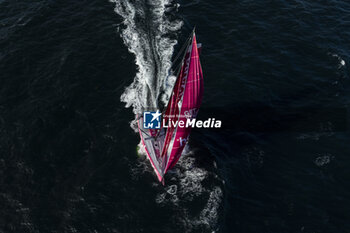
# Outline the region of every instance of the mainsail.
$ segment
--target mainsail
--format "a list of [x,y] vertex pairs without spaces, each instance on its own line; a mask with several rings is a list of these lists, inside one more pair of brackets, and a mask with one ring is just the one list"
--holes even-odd
[[202,70],[199,58],[199,46],[196,40],[195,32],[193,31],[190,42],[185,51],[184,57],[181,63],[181,68],[173,89],[169,102],[163,115],[163,123],[164,121],[169,128],[153,129],[143,129],[143,116],[140,117],[138,121],[138,125],[140,136],[148,157],[158,177],[159,181],[163,182],[163,179],[166,172],[175,166],[180,157],[187,142],[191,131],[191,127],[179,127],[179,124],[173,124],[174,122],[187,121],[195,118],[201,104],[203,93],[203,77]]

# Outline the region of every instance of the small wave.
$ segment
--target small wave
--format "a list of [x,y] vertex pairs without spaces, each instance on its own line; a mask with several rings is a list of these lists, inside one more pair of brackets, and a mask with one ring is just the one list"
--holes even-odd
[[210,195],[205,208],[202,211],[200,215],[199,220],[197,224],[205,224],[210,226],[214,226],[217,224],[218,218],[218,210],[220,206],[223,195],[222,191],[220,187],[216,186],[210,193]]
[[314,162],[318,167],[322,167],[330,163],[333,158],[334,157],[330,154],[324,154],[326,155],[322,155],[316,158]]
[[326,123],[321,123],[319,128],[319,132],[317,132],[303,133],[298,136],[297,137],[298,140],[302,140],[309,139],[317,141],[322,137],[329,137],[334,135],[334,126],[332,122],[324,122]]
[[339,64],[338,65],[338,69],[340,69],[346,65],[345,59],[344,61],[338,54],[331,54],[332,56],[338,59]]

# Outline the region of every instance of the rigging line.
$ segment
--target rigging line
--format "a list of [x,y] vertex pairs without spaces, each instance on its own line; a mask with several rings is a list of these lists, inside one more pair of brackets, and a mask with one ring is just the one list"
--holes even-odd
[[[187,48],[189,47],[191,40],[192,42],[193,34],[190,34],[192,35],[188,38],[186,43],[184,44],[187,46],[182,46],[186,48],[186,50],[182,57],[182,59],[177,68],[178,70],[176,76],[178,79],[178,76],[181,70],[179,66],[182,66],[184,62],[185,56],[186,58]],[[162,114],[164,114],[170,101],[171,101],[171,97],[173,93],[174,88],[176,83],[176,80],[173,87],[172,86],[172,91],[169,99],[165,109],[162,112]],[[181,54],[180,52],[179,54]]]
[[[175,75],[177,78],[180,72],[181,72],[181,68],[184,63],[184,60],[188,49],[192,41],[195,30],[195,27],[194,27],[192,32],[190,36],[188,38],[185,44],[184,44],[186,48],[186,50],[183,55],[181,62],[178,64],[174,70]],[[181,53],[179,53],[177,57],[183,52],[182,50]],[[183,49],[184,48],[180,49],[183,50]]]
[[189,43],[191,39],[191,37],[188,37],[188,38],[185,42],[183,46],[181,48],[177,55],[172,62],[172,64],[175,64],[178,59],[179,59],[181,54],[182,54],[184,49],[187,48]]

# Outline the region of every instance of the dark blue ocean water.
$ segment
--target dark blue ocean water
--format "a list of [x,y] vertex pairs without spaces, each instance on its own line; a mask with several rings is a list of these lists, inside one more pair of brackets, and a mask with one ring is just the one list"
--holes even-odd
[[[266,233],[300,232],[305,233],[331,233],[350,232],[350,153],[348,115],[350,100],[349,64],[350,60],[350,2],[334,0],[248,1],[209,0],[183,1],[158,0],[72,1],[61,0],[51,1],[0,0],[0,233],[41,232],[93,233],[114,232],[209,232]],[[213,116],[223,120],[223,128],[215,130],[195,129],[191,136],[188,152],[166,178],[166,186],[159,185],[148,161],[135,151],[140,139],[129,125],[139,108],[157,103],[168,89],[166,77],[170,69],[172,55],[177,53],[195,25],[197,38],[203,45],[201,59],[205,83],[204,97],[199,117]]]

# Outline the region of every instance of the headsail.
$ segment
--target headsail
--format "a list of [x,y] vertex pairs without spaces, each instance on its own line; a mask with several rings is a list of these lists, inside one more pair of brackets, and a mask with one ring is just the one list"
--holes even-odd
[[[164,116],[170,116],[165,120],[178,121],[186,121],[186,119],[191,119],[196,117],[202,100],[203,92],[203,78],[195,34],[194,32],[192,38],[192,43],[185,56],[184,63],[180,72],[178,79],[177,79],[170,103]],[[165,173],[174,166],[180,157],[183,150],[187,142],[191,129],[184,127],[185,128],[175,127],[167,130],[164,149],[163,147],[162,156],[168,157],[167,165],[165,169]]]
[[[191,42],[186,51],[179,74],[175,83],[172,94],[163,117],[163,122],[177,122],[195,118],[201,104],[203,93],[203,79],[202,70],[199,58],[199,51],[194,30],[193,32]],[[138,122],[140,135],[148,156],[159,180],[162,181],[164,174],[176,164],[179,159],[188,140],[189,135],[191,131],[190,127],[179,127],[178,125],[168,124],[168,128],[163,128],[156,131],[142,128],[142,124],[143,118],[141,117]]]

